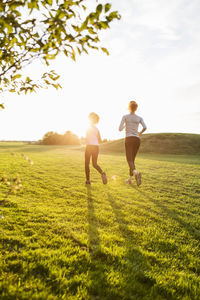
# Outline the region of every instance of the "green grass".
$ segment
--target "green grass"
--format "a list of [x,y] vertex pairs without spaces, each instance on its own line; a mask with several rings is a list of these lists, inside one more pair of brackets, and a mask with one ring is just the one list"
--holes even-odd
[[[200,204],[200,156],[193,156],[145,155],[137,157],[136,165],[143,175],[142,187],[137,188],[135,183],[131,186],[127,186],[124,181],[127,177],[128,171],[124,155],[101,154],[98,161],[106,171],[109,181],[108,185],[104,186],[97,172],[91,168],[92,184],[90,189],[84,186],[84,153],[65,146],[46,146],[6,143],[1,143],[0,148],[0,174],[5,173],[13,176],[18,173],[24,186],[24,192],[6,197],[7,188],[2,185],[0,189],[0,299],[8,300],[17,299],[64,299],[71,300],[78,299],[89,300],[170,299],[200,299]],[[20,153],[25,154],[35,162],[33,166],[24,160]],[[15,156],[10,155],[14,152]]]

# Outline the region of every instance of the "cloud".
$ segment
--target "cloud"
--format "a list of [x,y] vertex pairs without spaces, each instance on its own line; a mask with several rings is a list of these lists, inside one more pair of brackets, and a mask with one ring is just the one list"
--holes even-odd
[[[191,1],[185,0],[132,0],[134,1],[127,0],[119,1],[115,1],[115,8],[117,8],[122,15],[121,21],[115,26],[116,30],[111,29],[112,33],[115,37],[120,37],[122,43],[131,48],[140,50],[145,59],[148,55],[148,60],[154,59],[154,61],[161,59],[167,55],[172,55],[175,53],[179,53],[183,48],[187,48],[193,46],[200,48],[200,40],[199,35],[200,25],[198,12],[200,11],[200,1],[195,0]],[[167,51],[162,50],[167,48]]]

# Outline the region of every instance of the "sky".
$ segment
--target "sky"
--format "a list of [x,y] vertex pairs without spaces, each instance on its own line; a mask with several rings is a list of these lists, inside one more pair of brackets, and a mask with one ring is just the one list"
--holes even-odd
[[[101,33],[102,44],[111,52],[109,56],[97,51],[91,51],[89,55],[78,56],[75,62],[63,56],[58,57],[51,66],[61,77],[60,81],[62,89],[57,91],[52,88],[38,91],[37,93],[19,96],[12,93],[3,96],[0,100],[5,106],[5,110],[0,111],[0,140],[40,140],[46,132],[53,131],[63,134],[67,129],[80,136],[84,136],[88,123],[88,114],[93,111],[99,114],[100,120],[98,125],[103,139],[118,139],[124,137],[124,132],[118,132],[119,124],[123,115],[128,113],[128,101],[135,100],[138,104],[137,114],[143,118],[147,126],[146,133],[165,132],[171,132],[200,133],[200,25],[199,18],[200,0],[111,0],[112,8],[121,14],[121,20],[112,22],[110,29]],[[26,68],[26,73],[30,76],[38,78],[38,73],[45,69],[40,61]]]

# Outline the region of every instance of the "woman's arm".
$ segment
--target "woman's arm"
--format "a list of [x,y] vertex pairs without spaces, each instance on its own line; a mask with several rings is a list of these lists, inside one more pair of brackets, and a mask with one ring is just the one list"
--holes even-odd
[[139,137],[140,136],[142,135],[144,131],[146,131],[147,128],[143,128],[139,133]]
[[140,137],[143,133],[144,132],[145,132],[147,128],[147,127],[145,123],[141,117],[140,124],[141,124],[143,128],[139,133]]
[[99,143],[102,143],[101,135],[100,134],[99,129],[98,132],[98,139]]
[[87,145],[88,143],[88,131],[87,129],[85,136],[85,139]]
[[123,116],[119,127],[119,131],[122,131],[125,127],[125,117]]

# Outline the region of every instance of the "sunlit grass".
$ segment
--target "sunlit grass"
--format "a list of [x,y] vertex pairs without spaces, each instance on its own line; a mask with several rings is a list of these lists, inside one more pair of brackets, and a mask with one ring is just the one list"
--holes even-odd
[[[200,160],[198,156],[181,158],[174,156],[146,156],[137,158],[137,167],[143,174],[143,182],[141,187],[137,188],[135,183],[128,187],[125,182],[128,172],[125,157],[120,155],[100,155],[99,163],[106,171],[109,181],[107,186],[103,185],[97,172],[91,169],[92,183],[90,188],[84,187],[84,153],[67,147],[54,147],[10,144],[0,148],[1,172],[12,175],[19,174],[25,191],[6,197],[6,186],[1,186],[0,194],[0,299],[95,299],[108,300],[125,299],[200,299],[200,293],[200,244],[200,208],[199,203],[200,189]],[[29,157],[34,164],[29,164],[23,158],[21,154]]]

